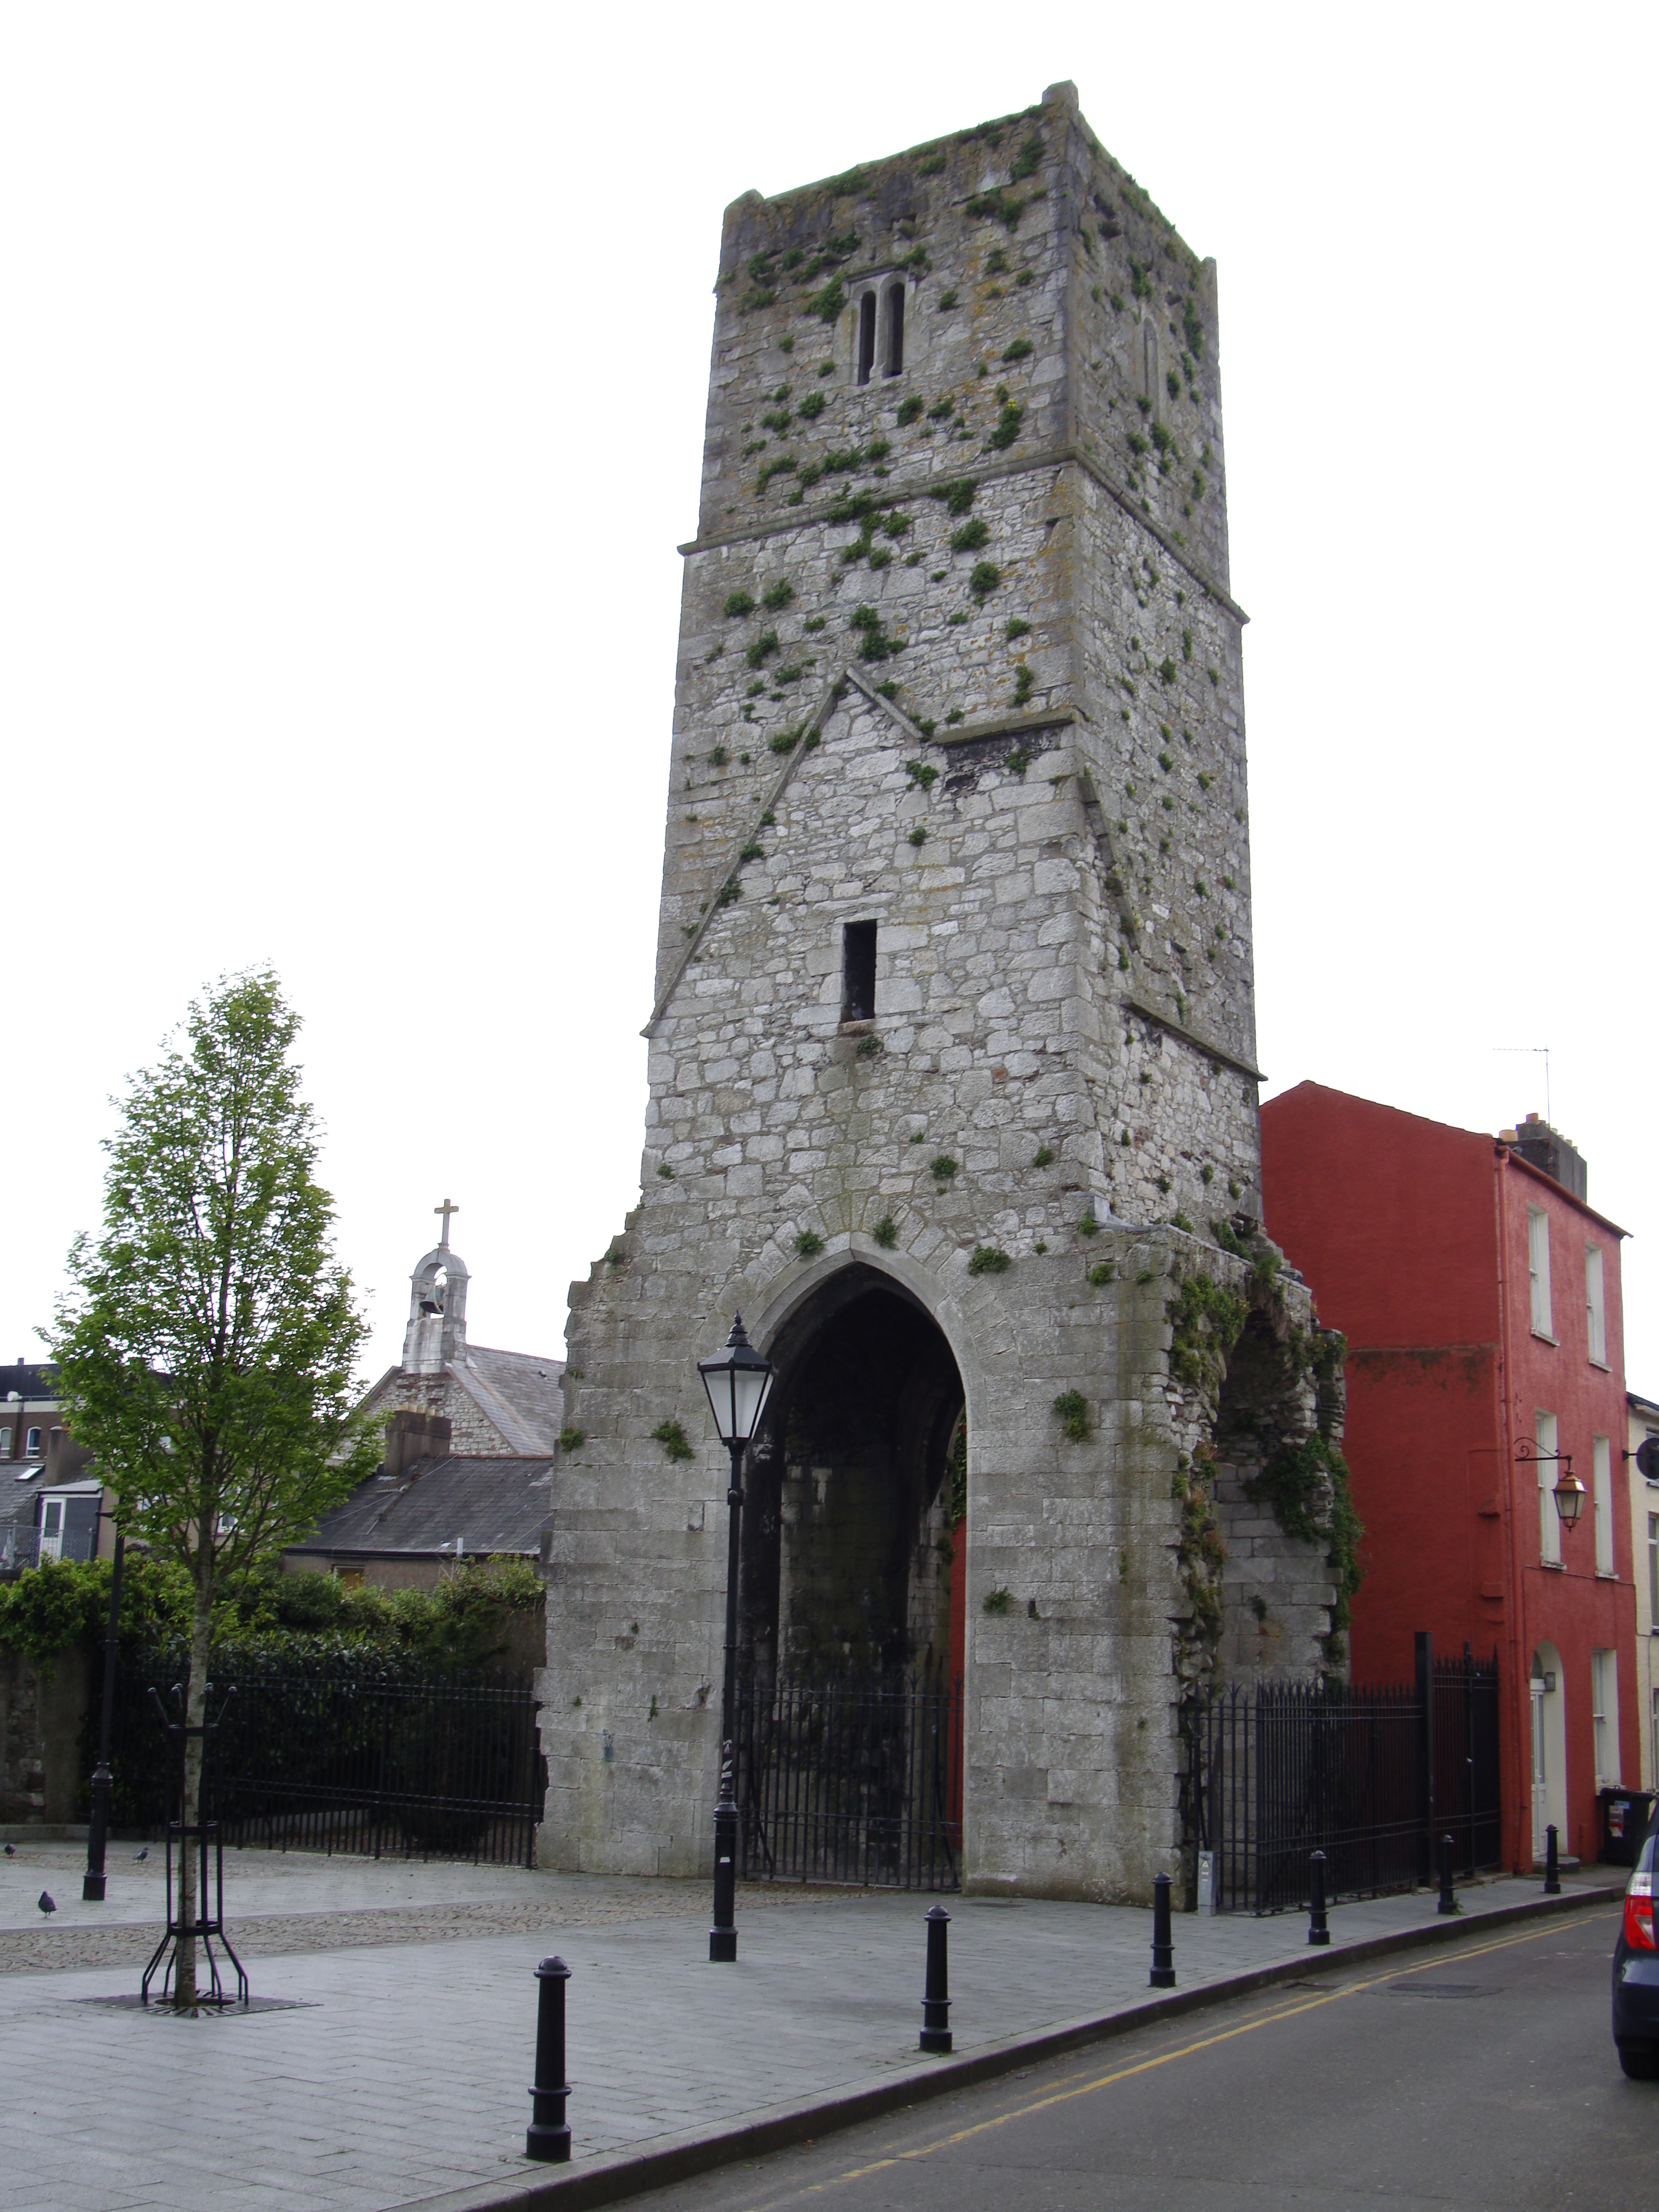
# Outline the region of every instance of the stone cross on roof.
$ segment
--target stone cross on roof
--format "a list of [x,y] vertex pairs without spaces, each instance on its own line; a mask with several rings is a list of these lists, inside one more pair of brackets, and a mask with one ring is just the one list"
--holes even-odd
[[447,1249],[448,1241],[449,1216],[461,1209],[446,1198],[441,1206],[434,1209],[434,1212],[443,1217],[440,1244],[441,1249]]

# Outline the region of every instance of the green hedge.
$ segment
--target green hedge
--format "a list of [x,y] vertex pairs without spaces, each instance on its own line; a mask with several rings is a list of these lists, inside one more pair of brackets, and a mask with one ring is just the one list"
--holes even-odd
[[[289,1575],[270,1568],[232,1580],[214,1614],[214,1649],[227,1653],[254,1646],[273,1663],[342,1645],[407,1655],[423,1668],[483,1667],[501,1653],[514,1615],[534,1611],[543,1599],[543,1584],[533,1565],[519,1557],[474,1561],[450,1571],[434,1589],[388,1591],[366,1585],[347,1589],[331,1575],[308,1571]],[[111,1564],[59,1560],[26,1571],[0,1590],[0,1649],[18,1651],[46,1672],[66,1649],[102,1644],[107,1633]],[[136,1556],[124,1569],[119,1626],[122,1644],[153,1648],[188,1642],[192,1596],[188,1577],[179,1566]]]

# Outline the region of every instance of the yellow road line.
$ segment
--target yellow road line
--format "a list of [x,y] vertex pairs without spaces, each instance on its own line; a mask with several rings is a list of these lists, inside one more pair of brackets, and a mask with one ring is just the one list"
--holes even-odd
[[[1565,1932],[1553,1921],[1524,1934],[1458,1948],[1411,1966],[1396,1968],[1291,2003],[1278,2005],[1233,2027],[1074,2086],[1069,2086],[912,2148],[896,2152],[761,2205],[749,2208],[747,2212],[773,2212],[775,2206],[862,2179],[908,2160],[924,2158],[998,2128],[1214,2047],[1238,2037],[1396,1980],[1453,1962],[1490,1954]],[[1613,1917],[1610,1912],[1575,1918],[1575,1928]]]

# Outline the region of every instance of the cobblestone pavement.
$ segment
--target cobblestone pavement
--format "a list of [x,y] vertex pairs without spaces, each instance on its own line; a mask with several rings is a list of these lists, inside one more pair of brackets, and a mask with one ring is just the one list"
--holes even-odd
[[[770,1891],[743,1897],[738,1966],[708,1966],[702,1886],[517,1875],[495,1897],[444,1899],[478,1870],[423,1874],[424,1899],[399,1901],[398,1873],[341,1870],[350,1911],[269,1916],[270,1938],[313,1948],[256,1950],[252,1923],[232,1920],[258,1996],[301,2003],[303,2008],[191,2021],[75,2002],[134,1990],[136,1967],[11,1973],[0,1982],[0,2061],[9,2091],[0,2110],[0,2159],[7,2202],[62,2212],[222,2212],[226,2203],[312,2212],[379,2212],[453,2188],[520,2182],[534,2039],[536,1959],[556,1946],[569,1963],[570,2112],[579,2158],[788,2105],[915,2065],[927,1898],[911,1894]],[[1139,2002],[1147,1992],[1151,1915],[1133,1909],[951,1898],[951,1986],[957,2051]],[[1304,1920],[1176,1917],[1175,1940],[1182,1987],[1308,1955]],[[1431,1895],[1335,1908],[1335,1946],[1431,1920]],[[1469,1914],[1538,1895],[1538,1883],[1498,1881],[1463,1893]],[[474,1911],[524,1915],[511,1932],[483,1933],[464,1916]],[[271,1870],[315,1901],[315,1869]],[[97,2083],[65,2120],[65,2082]],[[136,1919],[98,1939],[144,1941]],[[377,1911],[364,1901],[378,1881],[393,1900]],[[263,1879],[245,1854],[250,1894]],[[88,1930],[45,1931],[80,1943]]]

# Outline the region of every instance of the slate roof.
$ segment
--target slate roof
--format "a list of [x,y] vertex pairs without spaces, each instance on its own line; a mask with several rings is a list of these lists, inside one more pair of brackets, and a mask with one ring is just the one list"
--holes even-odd
[[505,1435],[523,1452],[551,1453],[563,1423],[562,1360],[467,1345],[465,1361],[447,1363],[445,1372],[468,1391]]
[[59,1370],[56,1363],[0,1364],[0,1399],[15,1393],[22,1398],[42,1406],[58,1403]]
[[[507,1442],[521,1456],[553,1453],[564,1420],[562,1381],[565,1363],[558,1358],[467,1346],[462,1359],[444,1363],[441,1378],[465,1391]],[[383,1395],[410,1376],[398,1366],[387,1369],[368,1393],[364,1404],[384,1402]]]
[[325,1516],[308,1543],[288,1547],[289,1555],[434,1555],[462,1539],[466,1553],[537,1553],[543,1525],[551,1517],[554,1459],[544,1456],[421,1458],[396,1477],[372,1475],[342,1504]]

